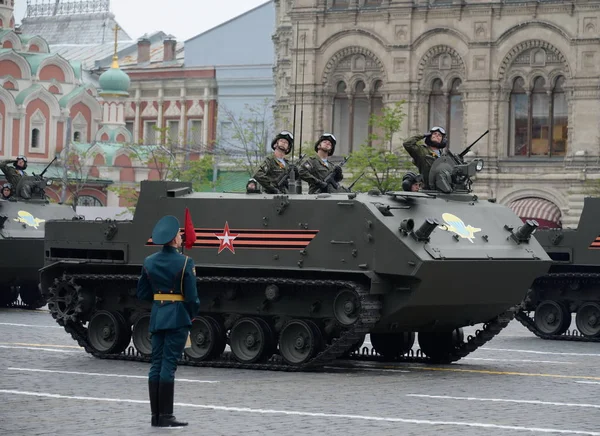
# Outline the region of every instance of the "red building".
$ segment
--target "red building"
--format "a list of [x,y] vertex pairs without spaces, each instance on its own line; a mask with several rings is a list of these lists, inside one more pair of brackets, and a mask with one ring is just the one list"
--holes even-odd
[[[183,64],[183,45],[160,31],[134,42],[122,31],[126,40],[117,41],[117,64],[113,60],[115,44],[106,33],[106,21],[116,27],[113,15],[107,10],[102,12],[102,21],[98,17],[98,3],[93,1],[79,1],[76,9],[68,2],[50,10],[43,5],[28,5],[28,16],[23,21],[23,32],[15,31],[13,14],[14,0],[0,0],[0,159],[14,159],[18,154],[27,156],[30,170],[37,172],[69,143],[70,151],[76,151],[85,156],[85,161],[78,163],[83,174],[69,174],[70,178],[85,177],[87,185],[79,193],[84,204],[110,206],[123,205],[116,193],[106,187],[111,183],[134,189],[141,180],[159,178],[159,172],[145,161],[130,153],[128,144],[158,145],[167,143],[198,152],[210,148],[216,137],[217,88],[214,68],[186,68]],[[48,190],[49,196],[57,200],[62,194],[60,186]],[[74,44],[64,39],[69,31],[82,39]],[[48,173],[57,178],[62,175],[62,169],[58,166]],[[50,45],[42,36],[31,36],[38,28],[51,41]],[[71,137],[67,138],[67,124],[71,122]],[[157,129],[166,129],[168,135],[159,135]],[[60,32],[66,22],[69,26],[68,31]]]

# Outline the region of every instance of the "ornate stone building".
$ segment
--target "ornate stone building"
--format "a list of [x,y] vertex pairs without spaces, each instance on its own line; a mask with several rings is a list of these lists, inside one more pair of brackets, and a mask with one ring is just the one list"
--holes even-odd
[[[276,82],[277,110],[281,123],[291,119],[297,83],[299,92],[304,77],[304,114],[303,137],[311,140],[324,131],[332,131],[338,136],[340,154],[347,154],[364,142],[369,132],[368,117],[385,105],[404,100],[407,115],[397,142],[412,134],[426,131],[431,125],[444,125],[448,131],[451,149],[459,151],[489,129],[490,133],[474,147],[474,153],[487,162],[475,185],[476,193],[483,198],[495,197],[499,202],[523,209],[519,202],[527,202],[530,214],[568,227],[578,223],[588,179],[599,177],[600,167],[600,1],[538,1],[534,2],[467,0],[459,1],[389,0],[276,0],[277,20],[274,41],[277,55],[274,73]],[[299,67],[296,74],[296,50]]]

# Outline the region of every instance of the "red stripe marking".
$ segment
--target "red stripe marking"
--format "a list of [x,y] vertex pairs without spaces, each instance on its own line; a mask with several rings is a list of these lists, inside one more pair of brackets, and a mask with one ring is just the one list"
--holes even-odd
[[[243,238],[259,238],[266,239],[270,238],[275,239],[284,239],[288,238],[299,239],[312,239],[317,235],[315,234],[268,234],[246,233],[239,233],[236,237],[236,241]],[[197,231],[196,235],[198,238],[205,237],[217,237],[212,234],[208,233],[198,233]]]

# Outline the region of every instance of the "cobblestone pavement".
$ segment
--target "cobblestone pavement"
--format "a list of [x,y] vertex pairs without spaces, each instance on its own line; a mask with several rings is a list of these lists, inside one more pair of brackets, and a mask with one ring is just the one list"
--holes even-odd
[[360,368],[331,367],[321,372],[296,374],[245,370],[180,367],[177,372],[175,415],[191,424],[184,430],[151,429],[147,391],[147,363],[98,360],[84,353],[46,312],[0,308],[0,435],[141,435],[178,431],[202,435],[421,435],[440,434],[452,436],[484,435],[503,436],[519,434],[567,434],[600,435],[600,348],[598,344],[546,341],[536,338],[515,321],[486,346],[455,364],[435,366],[416,364],[365,365]]

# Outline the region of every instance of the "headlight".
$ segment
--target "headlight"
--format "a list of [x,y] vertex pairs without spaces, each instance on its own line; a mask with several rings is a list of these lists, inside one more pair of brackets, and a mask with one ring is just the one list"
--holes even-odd
[[52,180],[47,180],[46,183],[47,186],[51,186],[52,184]]
[[483,169],[484,165],[484,164],[483,160],[479,159],[478,161],[477,159],[476,170],[477,172],[481,171]]

